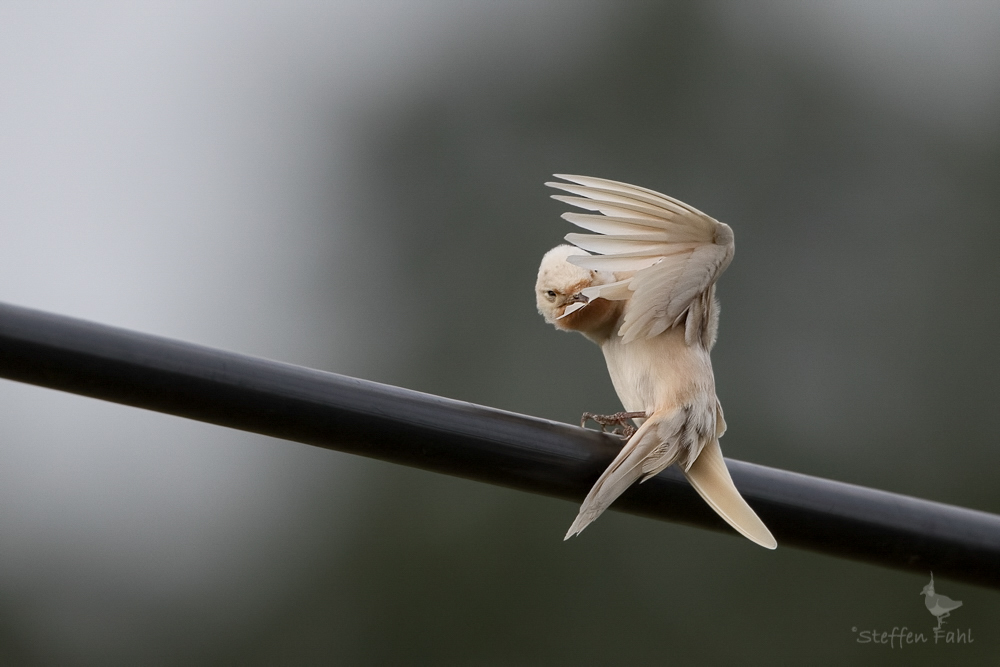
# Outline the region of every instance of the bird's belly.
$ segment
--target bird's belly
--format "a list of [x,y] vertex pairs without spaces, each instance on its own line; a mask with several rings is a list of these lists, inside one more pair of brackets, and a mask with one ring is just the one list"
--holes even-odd
[[689,346],[685,343],[683,327],[675,327],[651,339],[636,340],[624,345],[620,337],[614,336],[602,346],[614,387],[625,409],[650,413],[659,409],[706,403],[714,410],[715,400],[714,380],[708,351],[697,344]]

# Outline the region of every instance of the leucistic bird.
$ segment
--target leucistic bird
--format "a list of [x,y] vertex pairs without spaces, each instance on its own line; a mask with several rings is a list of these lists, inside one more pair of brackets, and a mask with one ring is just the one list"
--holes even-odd
[[716,338],[719,308],[715,296],[715,282],[734,256],[734,236],[730,227],[677,200],[648,189],[599,178],[557,175],[566,181],[545,184],[569,193],[552,198],[598,214],[565,213],[562,218],[595,234],[569,233],[565,239],[574,245],[559,245],[543,256],[536,284],[538,312],[559,330],[578,331],[601,347],[616,391],[626,412],[594,419],[604,425],[632,420],[639,425],[587,496],[565,539],[581,532],[636,480],[644,481],[676,463],[702,498],[739,533],[765,548],[774,549],[778,543],[736,489],[725,464],[718,441],[727,427],[716,394],[710,352]]

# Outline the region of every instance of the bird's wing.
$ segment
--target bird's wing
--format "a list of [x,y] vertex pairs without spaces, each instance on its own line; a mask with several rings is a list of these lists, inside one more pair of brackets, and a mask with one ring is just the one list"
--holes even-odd
[[562,217],[574,224],[597,234],[568,233],[566,240],[582,249],[599,254],[572,256],[567,261],[587,269],[628,274],[616,282],[584,289],[583,293],[591,299],[628,300],[619,332],[625,342],[655,336],[686,319],[686,338],[689,344],[707,335],[712,304],[712,286],[731,260],[734,252],[733,232],[730,228],[698,210],[668,196],[643,188],[609,180],[580,176],[556,175],[570,183],[550,182],[545,185],[568,192],[574,196],[552,195],[556,199],[599,214],[565,213]]

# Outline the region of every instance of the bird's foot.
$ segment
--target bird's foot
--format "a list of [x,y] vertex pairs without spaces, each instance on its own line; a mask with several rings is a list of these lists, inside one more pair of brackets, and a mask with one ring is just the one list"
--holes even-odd
[[586,412],[581,416],[581,427],[585,427],[587,421],[593,421],[600,425],[602,432],[607,432],[607,426],[615,426],[619,428],[609,431],[628,440],[637,430],[631,420],[635,418],[646,418],[649,416],[644,412],[620,412],[610,415],[602,415]]

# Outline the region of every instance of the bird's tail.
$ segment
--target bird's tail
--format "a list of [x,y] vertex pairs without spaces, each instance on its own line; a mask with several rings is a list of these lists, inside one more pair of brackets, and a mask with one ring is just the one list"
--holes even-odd
[[622,450],[597,481],[585,499],[577,516],[564,539],[568,539],[579,533],[600,516],[627,488],[644,475],[644,461],[648,458],[660,441],[656,432],[656,427],[660,420],[655,415],[645,420],[624,446]]
[[755,543],[768,549],[776,549],[777,542],[767,528],[737,490],[725,464],[717,437],[705,446],[696,460],[685,473],[688,480],[703,499],[728,523],[737,531]]
[[[725,427],[720,424],[715,437],[707,441],[693,442],[689,411],[681,409],[667,414],[655,413],[646,419],[597,481],[584,501],[564,540],[579,533],[595,520],[634,482],[647,479],[675,462],[679,464],[690,482],[705,501],[737,531],[752,541],[768,549],[775,549],[777,544],[770,532],[738,492],[730,476],[721,453],[717,436]],[[696,448],[703,443],[700,454]]]
[[687,444],[680,437],[664,438],[662,432],[678,433],[687,415],[679,410],[668,416],[655,413],[643,422],[594,485],[580,507],[580,511],[564,539],[568,540],[588,526],[637,480],[652,477],[688,452]]

